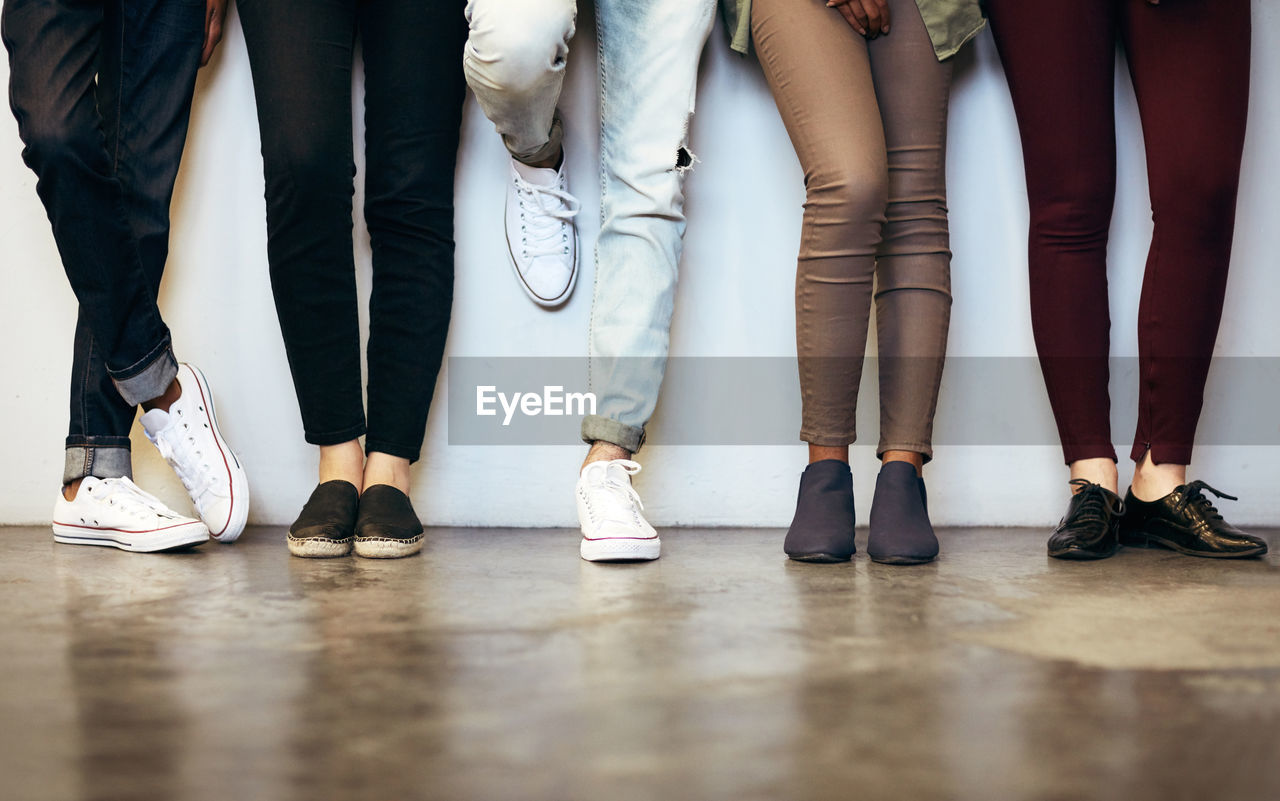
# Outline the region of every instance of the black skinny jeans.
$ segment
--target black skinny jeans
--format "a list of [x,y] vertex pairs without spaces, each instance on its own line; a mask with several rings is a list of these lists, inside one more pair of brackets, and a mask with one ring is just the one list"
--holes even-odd
[[168,254],[171,198],[183,151],[204,34],[205,0],[4,0],[3,39],[10,56],[10,101],[24,146],[23,158],[38,177],[37,190],[47,212],[66,274],[79,303],[74,348],[64,483],[91,475],[108,478],[131,474],[129,435],[137,404],[162,394],[177,373],[168,330],[155,301]]
[[[238,0],[255,88],[265,164],[269,263],[276,306],[308,442],[317,445],[341,444],[367,433],[366,450],[417,460],[450,321],[453,279],[453,189],[464,89],[461,52],[467,31],[461,2],[412,0]],[[354,177],[351,81],[357,35],[361,41],[366,79],[366,218],[372,246],[373,266],[368,347],[368,422],[366,427],[361,381],[360,344],[352,228]]]

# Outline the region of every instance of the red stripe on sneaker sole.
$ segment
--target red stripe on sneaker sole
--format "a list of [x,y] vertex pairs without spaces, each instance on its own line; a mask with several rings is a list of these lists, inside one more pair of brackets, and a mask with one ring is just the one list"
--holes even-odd
[[613,537],[593,538],[584,536],[583,539],[590,542],[611,541],[635,541],[646,542],[657,541],[661,538],[655,537],[648,537],[644,538],[632,537]]
[[234,517],[236,507],[235,490],[232,472],[222,444],[222,439],[213,410],[211,399],[211,393],[206,393],[204,375],[193,366],[187,363],[188,368],[194,377],[202,399],[204,409],[221,456],[222,456],[227,474],[231,502],[228,512],[227,521],[218,533],[210,532],[211,537],[218,538],[226,531]]
[[186,526],[192,526],[191,522],[176,524],[159,528],[144,530],[129,530],[116,528],[73,524],[62,523],[58,521],[54,520],[53,525],[61,526],[92,531],[113,531],[125,534],[145,534],[156,533]]

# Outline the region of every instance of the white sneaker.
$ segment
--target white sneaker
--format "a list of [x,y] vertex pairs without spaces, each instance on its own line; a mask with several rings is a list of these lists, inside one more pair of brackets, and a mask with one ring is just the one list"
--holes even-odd
[[234,541],[242,532],[247,522],[249,495],[245,471],[220,432],[208,383],[202,373],[190,364],[182,363],[176,376],[183,394],[167,410],[153,409],[140,417],[144,432],[179,477],[191,498],[198,514],[208,528],[211,537],[224,543]]
[[657,533],[641,514],[643,505],[629,478],[641,471],[641,466],[632,460],[595,461],[585,466],[576,485],[577,509],[583,537],[580,548],[581,558],[588,561],[623,561],[654,560],[660,557],[660,540]]
[[534,302],[545,307],[558,306],[567,300],[575,285],[578,265],[578,244],[575,218],[581,209],[578,200],[569,194],[563,163],[559,170],[528,167],[512,158],[505,213],[506,235],[509,253],[516,275],[525,291]]
[[55,540],[60,543],[109,546],[136,552],[154,552],[196,546],[208,541],[210,532],[202,522],[176,514],[156,498],[143,491],[126,477],[103,479],[91,476],[83,479],[74,501],[68,501],[60,490],[54,509],[52,526]]

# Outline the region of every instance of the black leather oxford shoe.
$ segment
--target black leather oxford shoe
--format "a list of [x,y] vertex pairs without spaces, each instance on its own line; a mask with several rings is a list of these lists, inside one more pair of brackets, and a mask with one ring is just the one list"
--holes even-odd
[[1074,479],[1069,483],[1080,488],[1072,497],[1066,514],[1048,541],[1048,556],[1061,559],[1084,560],[1100,559],[1112,556],[1118,548],[1118,533],[1120,521],[1125,509],[1125,503],[1114,493],[1085,479]]
[[1238,500],[1198,480],[1178,487],[1166,497],[1147,503],[1136,498],[1130,488],[1125,500],[1126,511],[1121,526],[1121,542],[1127,546],[1142,547],[1164,547],[1187,555],[1218,558],[1246,558],[1260,556],[1267,552],[1268,546],[1264,540],[1244,532],[1227,523],[1204,492],[1208,491],[1220,498]]

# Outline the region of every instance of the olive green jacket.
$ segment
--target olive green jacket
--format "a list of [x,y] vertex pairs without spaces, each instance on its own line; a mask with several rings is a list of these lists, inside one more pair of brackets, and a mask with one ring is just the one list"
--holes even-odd
[[[954,55],[983,28],[985,21],[978,0],[916,0],[929,33],[939,60],[944,60]],[[750,49],[750,14],[751,0],[721,0],[730,35],[732,49],[745,54]]]

